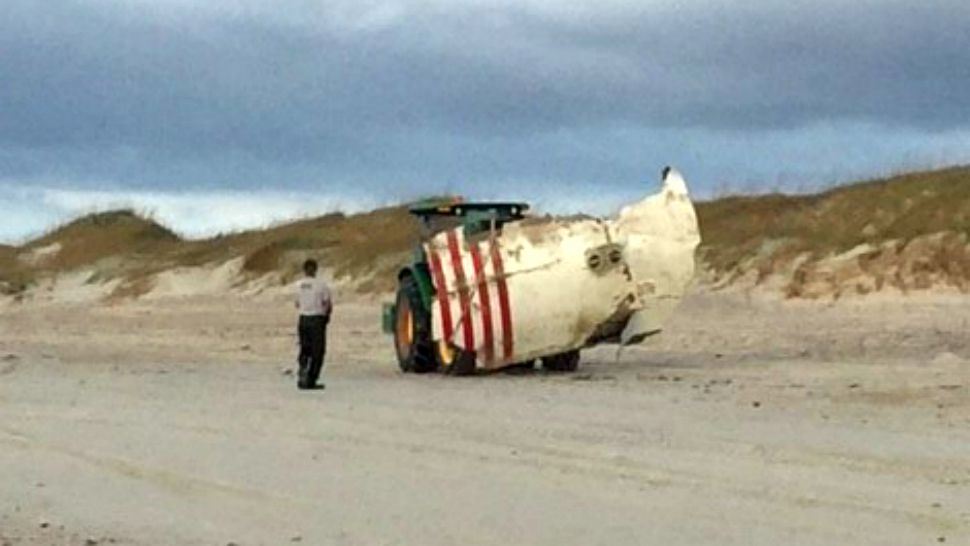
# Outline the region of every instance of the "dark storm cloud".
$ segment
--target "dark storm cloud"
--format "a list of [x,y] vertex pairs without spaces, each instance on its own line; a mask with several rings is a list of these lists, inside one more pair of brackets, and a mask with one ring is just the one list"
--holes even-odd
[[961,1],[754,3],[604,3],[599,10],[568,2],[487,4],[479,3],[407,3],[374,28],[354,28],[368,11],[341,20],[325,12],[300,20],[309,2],[249,2],[263,9],[201,12],[186,2],[106,2],[12,1],[0,22],[0,117],[0,146],[100,148],[115,145],[157,148],[183,154],[206,154],[208,150],[245,149],[252,153],[340,162],[349,160],[346,149],[362,150],[418,128],[485,138],[611,124],[732,128],[774,127],[841,119],[934,128],[964,127],[970,119],[970,4]]
[[209,0],[5,0],[0,17],[0,237],[22,236],[29,219],[59,217],[92,206],[111,206],[113,191],[130,202],[162,207],[178,220],[197,213],[173,211],[203,194],[221,212],[189,229],[195,232],[235,225],[250,214],[228,214],[229,208],[263,202],[233,192],[282,192],[272,211],[306,211],[303,195],[327,194],[326,203],[377,203],[449,191],[485,197],[521,197],[563,209],[601,210],[640,193],[664,163],[680,165],[703,196],[724,188],[797,189],[900,169],[970,161],[970,4],[964,0],[752,1],[603,0],[580,2],[564,0]]

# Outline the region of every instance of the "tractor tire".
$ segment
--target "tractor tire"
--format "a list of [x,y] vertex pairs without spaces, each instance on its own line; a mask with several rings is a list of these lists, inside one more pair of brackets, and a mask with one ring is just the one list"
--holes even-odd
[[400,281],[396,301],[396,309],[394,335],[394,342],[400,369],[404,372],[425,373],[434,371],[436,363],[431,338],[430,315],[424,307],[415,280],[410,276],[405,276]]
[[573,372],[577,370],[580,359],[580,350],[574,350],[545,357],[542,358],[542,365],[545,370],[556,372]]
[[439,371],[445,375],[463,376],[474,375],[476,368],[476,360],[475,353],[463,350],[444,340],[441,340],[436,343],[437,348],[436,353]]

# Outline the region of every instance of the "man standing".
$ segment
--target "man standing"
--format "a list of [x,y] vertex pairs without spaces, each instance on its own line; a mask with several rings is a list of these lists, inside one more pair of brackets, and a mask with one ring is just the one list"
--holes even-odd
[[298,284],[297,289],[296,306],[300,312],[298,331],[300,348],[298,360],[299,364],[298,387],[304,389],[323,388],[322,384],[318,387],[317,383],[323,364],[326,347],[326,330],[332,311],[332,301],[329,289],[323,280],[316,278],[318,266],[316,260],[308,259],[302,264],[305,276]]

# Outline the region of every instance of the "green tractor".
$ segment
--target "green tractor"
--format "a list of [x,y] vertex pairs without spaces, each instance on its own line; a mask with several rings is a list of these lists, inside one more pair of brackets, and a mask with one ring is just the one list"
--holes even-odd
[[446,340],[435,341],[432,337],[432,308],[437,294],[426,246],[433,236],[459,227],[467,237],[486,236],[499,230],[506,223],[523,219],[530,205],[516,202],[465,202],[454,200],[449,202],[433,201],[418,203],[408,210],[421,224],[421,240],[414,250],[410,263],[398,272],[398,288],[395,302],[383,305],[383,331],[393,336],[398,362],[401,370],[406,373],[419,373],[440,372],[452,375],[468,375],[474,373],[477,361],[473,353],[459,349]]

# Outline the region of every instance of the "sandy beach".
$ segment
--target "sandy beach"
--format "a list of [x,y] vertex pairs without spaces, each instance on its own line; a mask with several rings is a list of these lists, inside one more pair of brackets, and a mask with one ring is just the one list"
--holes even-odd
[[0,532],[3,544],[453,544],[964,544],[970,542],[970,373],[969,302],[965,297],[875,298],[837,303],[789,303],[734,294],[692,294],[665,333],[643,348],[585,350],[579,373],[500,373],[468,378],[404,375],[397,371],[389,340],[379,333],[379,300],[343,297],[331,329],[324,390],[299,392],[294,385],[292,308],[280,297],[173,298],[108,305],[52,303],[5,307],[0,317]]

